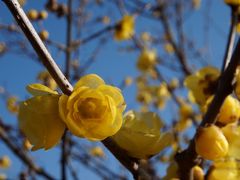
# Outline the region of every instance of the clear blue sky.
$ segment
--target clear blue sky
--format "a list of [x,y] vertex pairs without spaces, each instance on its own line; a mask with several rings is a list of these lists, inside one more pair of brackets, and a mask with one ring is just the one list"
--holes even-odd
[[[224,5],[223,1],[216,0],[212,0],[208,10],[209,12],[209,32],[204,31],[207,23],[205,17],[207,9],[205,5],[208,0],[203,0],[203,7],[188,18],[185,25],[185,30],[192,39],[197,42],[197,47],[203,47],[207,39],[209,51],[208,56],[205,57],[209,64],[220,67],[224,51],[230,18],[230,10]],[[137,51],[128,53],[124,53],[118,50],[132,43],[126,42],[118,43],[114,41],[109,41],[105,46],[98,57],[98,59],[86,73],[97,73],[107,81],[117,85],[119,85],[125,76],[131,76],[136,77],[138,73],[135,67],[136,60],[138,55]],[[28,96],[25,87],[27,84],[36,82],[36,74],[44,68],[40,64],[22,55],[16,54],[9,55],[0,56],[0,86],[4,86],[11,94],[16,95],[23,100]],[[32,153],[33,159],[46,168],[52,174],[59,174],[59,167],[55,164],[59,162],[58,156],[59,152],[58,148],[55,148],[46,152],[41,150]],[[65,29],[59,28],[66,24],[63,19],[59,22],[55,21],[55,17],[50,15],[49,20],[44,23],[44,27],[49,30],[51,38],[56,41],[65,42]],[[24,169],[22,164],[7,148],[0,140],[0,156],[7,154],[9,155],[12,161],[12,166],[7,170],[0,170],[0,173],[3,172],[10,178],[17,178],[19,170]],[[149,21],[144,18],[138,18],[136,26],[136,33],[146,31],[154,32],[157,22],[155,21]],[[137,108],[138,106],[135,102],[135,87],[128,87],[123,92],[128,106],[127,109]],[[10,124],[16,124],[17,120],[15,116],[9,114],[6,109],[4,100],[0,99],[0,117],[4,119],[4,121]],[[0,23],[10,24],[13,19],[3,2],[0,2]],[[40,10],[43,8],[43,3],[39,1],[29,0],[24,8],[26,10],[33,8]],[[80,53],[82,53],[83,61],[89,56],[96,43],[90,43],[87,47],[81,49]],[[49,48],[53,56],[61,67],[64,61],[64,55],[62,54],[58,55],[55,49]],[[85,169],[81,169],[81,178],[96,179],[96,176]],[[112,163],[114,168],[118,168],[120,166],[110,155],[107,160]],[[121,17],[117,10],[113,16],[113,20],[117,20]],[[94,11],[95,15],[102,14],[101,8],[97,8]],[[0,42],[7,38],[4,34],[0,34]],[[96,29],[90,29],[89,32],[95,32],[98,28],[97,26]],[[194,64],[196,60],[190,60],[190,64]],[[161,47],[156,47],[159,51],[161,51]],[[165,116],[168,116],[170,112],[166,112]]]

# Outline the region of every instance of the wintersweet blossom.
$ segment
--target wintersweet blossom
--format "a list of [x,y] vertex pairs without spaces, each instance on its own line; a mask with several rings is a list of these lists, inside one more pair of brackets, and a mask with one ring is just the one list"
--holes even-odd
[[34,84],[27,86],[27,90],[33,95],[33,97],[25,101],[20,104],[19,112],[18,116],[19,120],[19,126],[21,130],[26,136],[27,138],[33,146],[32,150],[37,150],[43,148],[46,150],[56,145],[60,140],[63,134],[65,129],[65,125],[62,121],[59,115],[58,106],[58,102],[60,95],[56,92],[45,86],[40,84]]
[[119,130],[122,125],[122,112],[124,111],[125,107],[124,99],[121,93],[120,89],[106,84],[100,77],[94,74],[90,74],[83,77],[77,82],[74,88],[73,92],[70,96],[62,95],[59,100],[59,111],[62,119],[65,123],[70,131],[75,135],[80,137],[84,137],[90,140],[94,140],[95,141],[104,139],[115,134]]
[[216,68],[212,67],[208,66],[209,67],[205,67],[197,71],[196,73],[186,77],[184,84],[189,90],[190,101],[191,100],[197,103],[198,105],[203,106],[209,97],[214,94],[216,88],[218,77],[219,79],[220,71]]
[[160,129],[161,129],[163,125],[156,113],[150,112],[139,113],[134,111],[130,111],[125,114],[124,118],[124,122],[122,128],[112,137],[115,142],[123,149],[127,152],[129,156],[137,158],[148,158],[158,153],[165,148],[171,144],[173,140],[173,136],[171,132],[161,133]]
[[130,39],[134,34],[135,19],[134,16],[126,15],[117,23],[117,25],[115,29],[114,38],[119,41]]

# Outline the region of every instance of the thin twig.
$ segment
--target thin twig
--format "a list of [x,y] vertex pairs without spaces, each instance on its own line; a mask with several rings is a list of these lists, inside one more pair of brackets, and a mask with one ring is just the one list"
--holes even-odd
[[[72,38],[72,0],[68,0],[67,4],[68,10],[67,18],[66,19],[67,26],[66,33],[67,31],[66,40],[66,49],[65,53],[66,57],[65,62],[65,75],[67,79],[69,79],[70,73],[71,54],[72,51],[70,47],[71,46]],[[66,171],[67,169],[67,157],[68,155],[66,151],[67,151],[67,144],[68,146],[67,139],[67,134],[66,129],[65,131],[62,138],[61,153],[61,179],[63,180],[67,179]]]
[[0,138],[19,159],[25,164],[33,171],[37,174],[49,180],[53,180],[55,179],[44,170],[45,169],[40,168],[35,164],[34,163],[28,155],[22,151],[22,149],[17,146],[11,139],[8,135],[3,128],[0,127]]
[[45,46],[34,28],[23,10],[17,0],[1,0],[5,3],[19,25],[31,44],[46,68],[47,68],[51,75],[55,80],[61,89],[65,94],[71,94],[72,89],[73,89],[71,85],[61,71],[55,62]]

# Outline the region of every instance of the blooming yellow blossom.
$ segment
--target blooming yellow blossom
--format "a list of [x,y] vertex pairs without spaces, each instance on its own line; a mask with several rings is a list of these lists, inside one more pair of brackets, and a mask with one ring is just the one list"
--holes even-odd
[[161,133],[160,129],[161,129],[163,125],[156,113],[149,112],[145,112],[139,113],[134,111],[130,111],[125,114],[124,119],[124,123],[122,127],[117,134],[112,137],[115,142],[123,149],[127,152],[129,156],[137,158],[148,158],[158,153],[172,143],[173,139],[172,133],[169,132],[165,133]]
[[239,180],[240,178],[240,171],[239,169],[240,165],[238,161],[234,159],[230,159],[226,158],[228,159],[217,160],[219,161],[214,161],[214,162],[210,168],[210,171],[206,179],[209,180],[219,180],[224,179],[235,180]]
[[141,53],[139,57],[138,56],[137,67],[142,71],[148,71],[153,68],[156,64],[157,62],[157,58],[156,51],[154,50],[150,50],[144,49]]
[[8,156],[3,156],[1,157],[0,158],[0,168],[2,168],[6,169],[10,167],[11,163],[11,161]]
[[230,124],[229,124],[222,128],[222,130],[228,142],[229,146],[228,154],[226,154],[230,157],[237,158],[235,159],[240,159],[240,140],[239,142],[240,136],[240,128],[236,123],[232,123]]
[[54,146],[58,143],[62,136],[65,130],[65,126],[61,119],[59,115],[58,107],[58,103],[60,95],[56,92],[43,85],[39,84],[32,84],[27,87],[27,89],[34,97],[31,98],[21,103],[20,105],[18,119],[19,117],[19,126],[22,131],[33,146],[32,150],[36,150],[42,148],[46,150]]
[[135,19],[134,16],[126,15],[117,23],[117,25],[115,29],[115,33],[114,35],[115,39],[119,41],[124,40],[130,39],[134,34]]
[[124,99],[121,93],[120,89],[112,86],[106,85],[104,81],[98,76],[94,74],[90,74],[83,77],[77,82],[74,88],[73,92],[70,96],[64,95],[61,96],[59,102],[59,111],[61,116],[63,120],[66,124],[69,130],[75,135],[80,137],[84,137],[90,140],[102,140],[106,138],[115,134],[120,128],[122,124],[122,112],[124,111],[125,107]]
[[205,67],[201,69],[194,74],[189,76],[185,79],[184,84],[189,90],[189,96],[191,97],[190,99],[195,102],[201,106],[203,106],[208,98],[213,94],[216,88],[217,81],[220,74],[219,70],[213,67]]
[[239,101],[230,95],[228,96],[227,96],[222,105],[220,109],[219,113],[217,117],[217,121],[222,123],[225,124],[231,123],[236,121],[239,120],[240,116],[240,105]]
[[224,157],[227,155],[229,148],[229,144],[227,140],[222,131],[218,127],[214,125],[211,125],[207,127],[202,127],[198,129],[195,140],[195,149],[198,154],[204,158],[210,160],[216,160]]
[[105,155],[103,149],[99,146],[95,146],[97,147],[94,147],[90,149],[90,153],[92,156],[99,157],[103,158]]
[[238,6],[240,5],[240,0],[224,0],[225,3],[229,5],[233,5]]

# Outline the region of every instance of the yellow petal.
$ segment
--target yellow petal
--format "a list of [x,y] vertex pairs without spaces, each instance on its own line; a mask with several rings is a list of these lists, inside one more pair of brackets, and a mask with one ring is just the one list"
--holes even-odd
[[41,84],[31,84],[26,87],[26,88],[28,92],[34,96],[38,96],[50,94],[59,94],[55,91],[54,91],[47,87]]
[[104,80],[102,78],[95,74],[91,74],[81,77],[81,79],[75,84],[74,89],[76,89],[82,86],[84,86],[92,88],[96,88],[101,85],[105,84]]
[[124,104],[124,99],[121,93],[121,90],[118,88],[108,85],[102,85],[98,87],[98,90],[102,92],[106,95],[110,96],[115,102],[116,106],[122,106],[120,105]]
[[65,125],[59,116],[58,108],[58,104],[59,96],[53,95],[47,95],[43,96],[36,96],[20,104],[19,117],[19,124],[20,128],[27,137],[30,142],[33,146],[33,150],[36,150],[42,148],[46,150],[54,146],[58,143],[61,138],[63,134],[65,129]]

